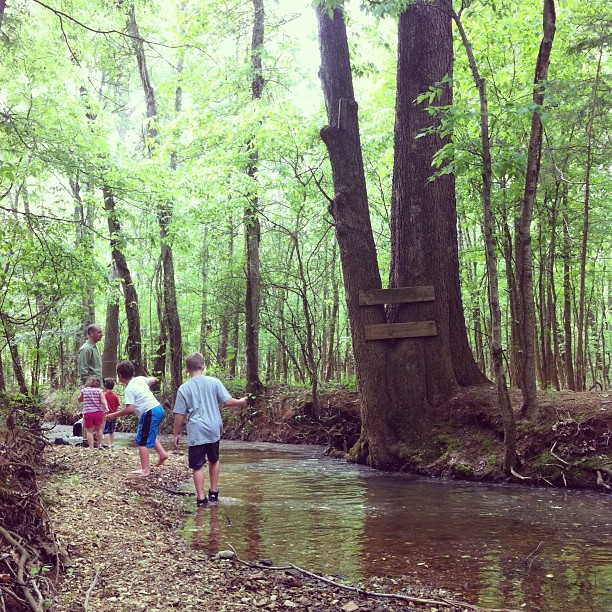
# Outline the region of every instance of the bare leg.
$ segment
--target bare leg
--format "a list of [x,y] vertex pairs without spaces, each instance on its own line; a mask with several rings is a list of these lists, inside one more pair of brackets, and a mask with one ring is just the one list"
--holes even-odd
[[169,455],[168,454],[163,447],[161,443],[157,438],[154,445],[154,448],[158,454],[159,455],[159,459],[156,465],[159,467],[160,466],[167,460]]
[[86,429],[86,435],[89,448],[92,449],[94,448],[94,430],[93,428],[90,428]]
[[100,428],[96,430],[96,433],[99,447],[103,447],[102,446],[104,440],[103,431],[103,427],[100,427]]
[[139,455],[140,459],[141,466],[141,470],[135,470],[130,473],[137,474],[143,476],[150,476],[150,466],[149,449],[144,446],[138,446]]
[[193,470],[193,478],[196,490],[197,498],[201,500],[205,498],[204,487],[204,466],[196,470]]
[[210,490],[216,493],[218,490],[218,482],[220,471],[220,461],[213,463],[209,462],[209,468]]

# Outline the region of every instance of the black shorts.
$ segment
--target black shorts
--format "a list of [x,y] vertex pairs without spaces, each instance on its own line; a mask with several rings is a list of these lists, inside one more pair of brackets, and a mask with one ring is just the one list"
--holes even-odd
[[220,441],[218,440],[217,442],[204,444],[200,445],[190,446],[188,451],[189,465],[191,469],[197,470],[206,465],[206,457],[210,463],[215,463],[219,461],[219,451]]

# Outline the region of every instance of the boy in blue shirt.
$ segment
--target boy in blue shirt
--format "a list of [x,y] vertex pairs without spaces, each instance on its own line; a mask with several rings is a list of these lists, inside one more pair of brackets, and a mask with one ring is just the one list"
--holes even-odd
[[[214,502],[218,501],[218,481],[220,469],[219,456],[219,447],[223,426],[219,406],[232,407],[243,407],[247,405],[247,396],[234,400],[219,379],[204,375],[205,366],[204,357],[199,353],[192,353],[186,359],[186,371],[191,378],[179,388],[174,407],[174,446],[178,449],[181,430],[186,419],[189,451],[189,466],[193,471],[193,478],[197,495],[197,506],[205,506],[209,501]],[[208,457],[210,487],[207,496],[204,492],[204,468]]]
[[141,466],[141,470],[135,470],[131,473],[143,476],[150,476],[150,466],[149,449],[154,448],[158,454],[159,459],[156,465],[160,466],[168,459],[168,454],[157,437],[159,426],[164,417],[164,411],[151,391],[150,386],[157,383],[157,379],[153,377],[136,376],[133,364],[129,361],[124,361],[117,365],[118,381],[125,385],[124,396],[125,408],[117,412],[107,414],[107,419],[112,419],[134,413],[138,418],[138,431],[136,437]]

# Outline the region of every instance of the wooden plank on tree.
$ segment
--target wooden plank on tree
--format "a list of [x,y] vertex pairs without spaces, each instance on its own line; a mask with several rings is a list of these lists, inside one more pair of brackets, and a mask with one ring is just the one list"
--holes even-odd
[[369,290],[370,291],[363,290],[359,292],[359,305],[365,305],[388,304],[417,302],[431,301],[435,300],[434,286],[417,286],[415,287],[409,287]]
[[437,336],[437,331],[435,321],[420,321],[418,322],[410,322],[390,324],[374,324],[365,326],[366,340],[378,340],[416,337]]

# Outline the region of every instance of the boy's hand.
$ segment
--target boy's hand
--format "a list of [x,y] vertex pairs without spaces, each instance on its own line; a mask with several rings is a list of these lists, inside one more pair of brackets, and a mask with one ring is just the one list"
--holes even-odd
[[177,451],[179,449],[179,445],[180,435],[175,435],[174,438],[174,447]]

